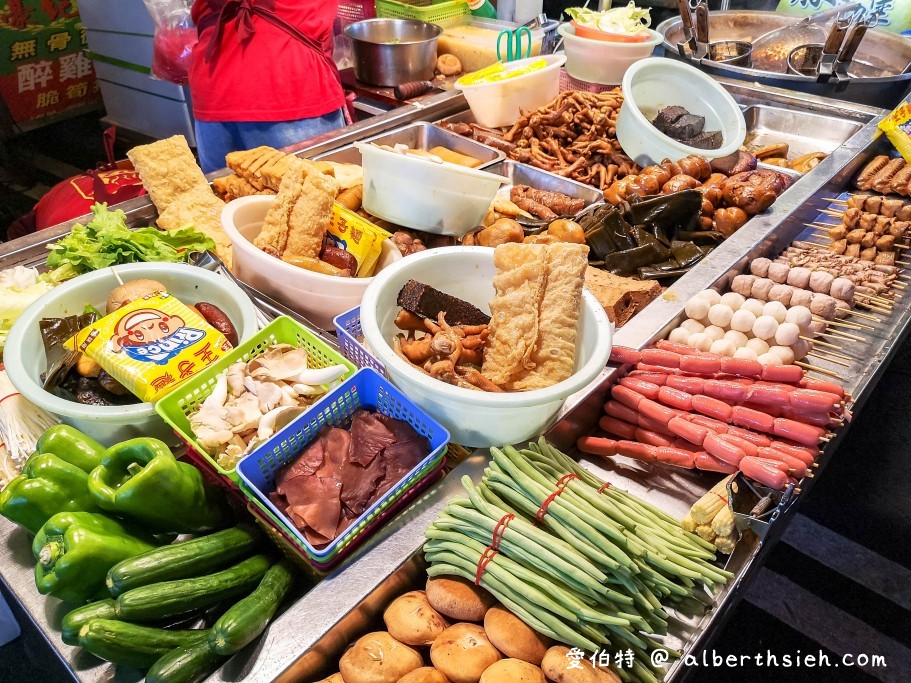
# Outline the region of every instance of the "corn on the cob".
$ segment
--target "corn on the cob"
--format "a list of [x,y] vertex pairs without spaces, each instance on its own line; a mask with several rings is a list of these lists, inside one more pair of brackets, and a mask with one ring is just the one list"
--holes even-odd
[[716,548],[721,552],[725,554],[731,554],[735,547],[737,539],[733,533],[729,535],[722,535],[716,536],[713,542]]
[[695,532],[696,524],[695,520],[693,518],[691,511],[686,514],[686,515],[681,521],[681,527],[686,531],[691,532]]
[[727,506],[727,484],[734,475],[730,475],[719,482],[708,492],[699,499],[693,506],[690,511],[696,523],[701,525],[710,523],[711,521],[722,508]]
[[715,535],[710,524],[700,525],[695,528],[695,533],[699,536],[705,540],[709,542],[713,542]]
[[711,525],[713,530],[717,536],[728,536],[733,534],[734,530],[734,519],[733,514],[729,506],[725,506],[721,508],[712,521]]

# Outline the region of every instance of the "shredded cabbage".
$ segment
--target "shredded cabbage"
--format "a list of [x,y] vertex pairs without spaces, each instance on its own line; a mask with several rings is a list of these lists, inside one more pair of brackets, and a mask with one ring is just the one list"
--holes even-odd
[[631,0],[626,7],[620,7],[600,12],[585,8],[569,8],[565,11],[575,22],[584,27],[612,33],[633,35],[641,33],[651,25],[651,19],[649,10],[636,7],[635,3]]
[[35,269],[17,266],[0,272],[0,350],[4,346],[9,332],[14,322],[30,304],[42,295],[53,288],[54,284],[40,280],[38,273]]

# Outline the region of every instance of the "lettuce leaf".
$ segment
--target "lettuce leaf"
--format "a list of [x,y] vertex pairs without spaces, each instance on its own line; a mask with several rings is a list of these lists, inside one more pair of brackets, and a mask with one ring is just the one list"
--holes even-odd
[[601,12],[585,8],[569,8],[564,11],[578,24],[585,27],[606,32],[631,35],[641,33],[650,25],[651,21],[649,9],[638,8],[632,0],[626,7],[619,7]]
[[20,266],[0,271],[0,350],[4,346],[9,332],[14,322],[28,306],[45,293],[51,290],[54,285],[40,279],[36,270]]
[[126,214],[120,210],[109,210],[106,204],[96,203],[92,208],[93,218],[87,225],[75,224],[68,235],[48,247],[50,253],[47,259],[48,272],[43,278],[55,283],[98,269],[121,264],[140,262],[186,262],[192,252],[214,249],[214,241],[192,228],[164,231],[149,227],[132,230],[126,226]]

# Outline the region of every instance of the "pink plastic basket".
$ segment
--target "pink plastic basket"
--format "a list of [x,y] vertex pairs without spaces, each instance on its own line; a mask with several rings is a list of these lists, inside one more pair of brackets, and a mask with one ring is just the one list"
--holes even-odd
[[573,78],[566,71],[564,67],[560,69],[559,91],[563,92],[571,90],[598,93],[614,89],[617,86],[596,84],[590,83]]
[[340,34],[345,27],[350,24],[359,21],[376,17],[375,2],[370,0],[341,0],[338,5],[338,10],[334,26],[334,31],[336,35]]

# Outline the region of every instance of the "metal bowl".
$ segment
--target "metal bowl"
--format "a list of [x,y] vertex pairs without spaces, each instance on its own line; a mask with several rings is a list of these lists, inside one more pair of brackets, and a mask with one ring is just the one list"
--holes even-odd
[[437,41],[444,29],[436,25],[416,20],[377,18],[360,21],[349,25],[343,31],[352,42],[355,76],[359,81],[376,86],[391,87],[413,81],[429,80],[433,78],[436,58]]
[[752,44],[746,41],[730,40],[726,40],[709,43],[709,59],[714,62],[734,65],[739,66],[748,66],[750,62],[752,50]]

